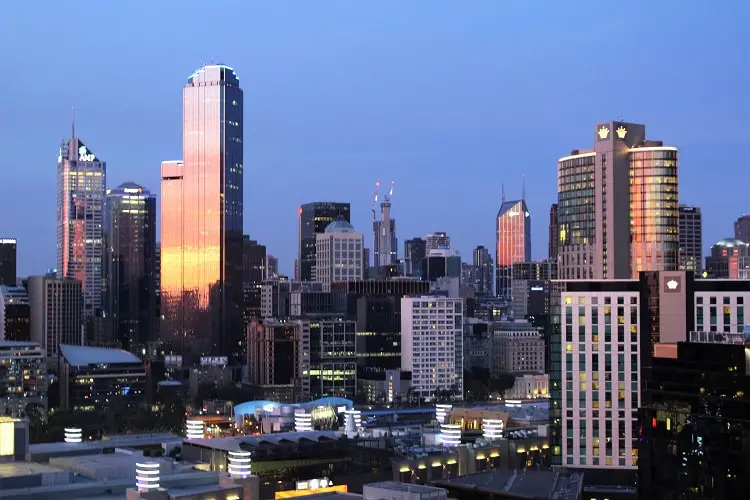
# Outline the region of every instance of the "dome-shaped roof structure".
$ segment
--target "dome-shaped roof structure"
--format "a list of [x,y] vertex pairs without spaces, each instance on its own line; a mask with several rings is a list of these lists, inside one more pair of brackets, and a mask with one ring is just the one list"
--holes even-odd
[[739,247],[747,247],[748,243],[738,239],[732,238],[724,238],[716,242],[715,246],[730,248]]
[[330,223],[325,229],[325,233],[344,233],[355,232],[354,227],[350,223],[343,219],[339,219]]

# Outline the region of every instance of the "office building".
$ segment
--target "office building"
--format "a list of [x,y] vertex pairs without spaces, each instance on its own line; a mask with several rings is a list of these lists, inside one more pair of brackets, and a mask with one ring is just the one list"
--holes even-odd
[[254,240],[250,240],[249,235],[243,235],[243,283],[261,283],[268,279],[267,272],[267,263],[268,259],[265,245],[260,244]]
[[422,266],[421,279],[432,282],[438,281],[441,278],[461,278],[461,258],[458,251],[446,248],[440,249],[429,250],[426,258],[422,260]]
[[636,277],[641,270],[674,270],[678,269],[679,238],[678,233],[677,148],[664,146],[662,142],[646,140],[645,125],[616,122],[605,122],[594,128],[594,148],[587,150],[572,150],[571,155],[558,159],[558,214],[559,236],[558,247],[559,275],[561,279],[619,279]]
[[750,215],[742,215],[735,221],[734,226],[734,232],[735,238],[750,244]]
[[523,320],[498,322],[492,324],[490,369],[493,374],[498,375],[503,373],[520,374],[543,374],[545,370],[545,341],[540,331],[531,324]]
[[46,356],[38,343],[26,341],[16,341],[0,340],[0,415],[18,418],[29,418],[37,421],[46,422],[48,405],[47,398],[47,375]]
[[476,270],[475,283],[463,283],[466,285],[473,285],[477,293],[481,295],[490,296],[493,294],[494,271],[494,265],[491,253],[488,249],[481,245],[475,248],[473,252],[473,265]]
[[316,247],[315,266],[313,274],[315,281],[328,284],[335,281],[342,281],[361,280],[364,276],[363,250],[364,244],[363,234],[356,232],[353,226],[342,218],[330,223],[323,233],[316,234]]
[[651,379],[646,381],[642,406],[639,413],[642,436],[639,449],[638,482],[639,498],[746,498],[750,492],[750,451],[746,445],[750,424],[747,418],[750,413],[750,369],[745,342],[746,333],[692,332],[688,342],[680,342],[670,357],[653,357],[650,369]]
[[263,391],[263,399],[275,401],[293,403],[302,400],[304,395],[310,394],[310,338],[303,335],[302,321],[284,321],[268,318],[261,321],[252,321],[248,327],[247,340],[247,351],[248,383],[259,388]]
[[261,286],[261,302],[260,317],[281,319],[300,318],[310,315],[331,315],[334,311],[333,297],[330,292],[330,285],[317,282],[283,281],[276,280],[264,282]]
[[60,389],[60,409],[79,412],[107,409],[111,411],[125,411],[146,403],[146,367],[139,357],[125,350],[64,344],[59,346],[58,382]]
[[116,344],[130,352],[140,352],[151,342],[156,340],[157,305],[154,299],[156,292],[156,198],[146,189],[134,183],[124,183],[114,189],[107,190],[105,222],[107,243],[106,256],[106,308],[111,335]]
[[241,312],[242,300],[243,182],[243,93],[234,69],[224,65],[207,65],[191,74],[183,90],[183,161],[162,162],[161,207],[161,291],[163,320],[160,334],[166,352],[181,355],[186,363],[194,363],[201,355],[226,355],[238,360],[238,348],[244,341]]
[[507,299],[512,298],[512,265],[519,262],[527,262],[531,260],[531,219],[525,200],[503,202],[497,215],[496,222],[496,259],[495,263],[496,275],[496,283],[495,288],[497,296]]
[[327,202],[315,202],[302,205],[298,211],[298,257],[297,262],[298,272],[295,276],[295,281],[314,281],[314,269],[316,261],[316,235],[324,233],[330,223],[339,220],[351,223],[351,209],[349,203]]
[[[383,267],[392,266],[397,263],[397,248],[398,242],[396,234],[396,220],[392,218],[390,214],[391,206],[391,199],[393,192],[393,183],[389,192],[383,196],[383,200],[380,206],[380,211],[381,215],[380,220],[376,219],[375,211],[373,208],[373,231],[374,267]],[[375,203],[378,201],[378,193],[376,190]],[[369,264],[369,258],[365,261]]]
[[739,239],[726,238],[720,240],[712,246],[710,255],[705,258],[705,273],[708,278],[721,279],[746,279],[750,278],[750,245]]
[[0,241],[0,285],[11,286],[16,286],[17,282],[17,243],[16,239],[8,238],[2,238]]
[[638,280],[606,280],[556,281],[551,295],[550,362],[550,389],[552,404],[551,442],[553,465],[635,469],[638,464],[638,439],[640,435],[637,412],[643,401],[643,388],[651,379],[651,358],[677,357],[677,345],[694,335],[705,336],[719,335],[728,339],[744,335],[744,305],[750,301],[750,280],[695,279],[693,272],[641,272]]
[[450,243],[450,237],[444,232],[435,232],[426,235],[425,242],[425,251],[428,255],[432,250],[442,250],[451,248]]
[[19,341],[29,341],[31,337],[31,330],[30,323],[31,311],[27,291],[23,286],[8,286],[0,285],[0,340]]
[[401,298],[401,331],[402,339],[401,370],[411,374],[413,392],[416,397],[430,400],[446,394],[455,399],[463,399],[463,299],[433,296],[411,296]]
[[102,314],[104,248],[104,218],[106,175],[106,163],[99,158],[76,136],[74,127],[71,137],[63,142],[59,150],[57,170],[57,277],[78,280],[81,284],[83,292],[82,306],[84,319]]
[[310,365],[309,376],[310,391],[309,397],[313,399],[330,396],[337,396],[351,399],[355,398],[357,387],[356,330],[356,322],[338,319],[324,319],[322,320],[302,320],[301,338],[309,340]]
[[535,292],[540,292],[546,285],[549,281],[557,278],[557,261],[549,259],[532,262],[521,262],[515,263],[511,266],[512,292],[511,309],[513,313],[513,317],[517,319],[526,319],[529,314],[539,314],[541,310],[535,305],[531,305],[540,295]]
[[278,279],[279,275],[278,262],[278,258],[272,255],[268,254],[267,253],[266,271],[267,279],[272,280]]
[[558,215],[558,203],[553,203],[550,208],[549,232],[548,249],[548,258],[557,261],[559,236]]
[[679,270],[688,271],[692,271],[699,274],[702,270],[702,217],[700,207],[679,204]]
[[39,343],[48,357],[56,359],[60,344],[81,344],[83,335],[82,324],[82,285],[80,281],[68,278],[58,279],[53,276],[30,276],[27,287],[30,306],[31,341]]
[[422,263],[426,256],[426,240],[419,238],[413,238],[404,242],[404,274],[408,276],[417,277],[421,277]]

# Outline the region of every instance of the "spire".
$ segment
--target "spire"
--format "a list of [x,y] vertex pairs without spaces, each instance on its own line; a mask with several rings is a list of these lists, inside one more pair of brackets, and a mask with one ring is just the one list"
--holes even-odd
[[501,203],[505,203],[505,197],[504,184],[501,184]]
[[71,106],[71,138],[75,138],[76,137],[75,130],[75,110],[74,106]]
[[522,174],[522,201],[526,202],[525,201],[526,188],[525,179],[525,174],[526,173]]

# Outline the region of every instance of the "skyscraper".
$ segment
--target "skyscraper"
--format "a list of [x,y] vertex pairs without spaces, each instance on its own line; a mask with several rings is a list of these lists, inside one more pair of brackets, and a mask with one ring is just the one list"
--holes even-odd
[[702,267],[702,217],[700,207],[681,205],[679,207],[679,270],[693,271],[697,273],[701,273]]
[[426,243],[426,255],[432,250],[446,249],[450,249],[450,238],[446,232],[436,232],[426,235],[425,239]]
[[313,281],[316,256],[316,235],[324,233],[326,228],[331,222],[341,219],[347,222],[351,222],[351,211],[349,203],[327,202],[315,202],[302,205],[298,212],[298,266],[299,272],[298,281]]
[[134,183],[124,183],[114,189],[107,190],[105,221],[107,243],[106,260],[106,306],[114,339],[121,347],[134,353],[143,349],[147,342],[155,340],[157,313],[154,297],[156,293],[156,199],[148,190]]
[[100,313],[102,306],[104,245],[103,238],[106,173],[106,163],[102,161],[77,137],[74,128],[71,137],[63,142],[59,150],[57,170],[57,278],[73,278],[81,282],[83,293],[83,313],[85,319]]
[[548,255],[549,259],[557,260],[559,236],[558,215],[558,203],[553,203],[550,208],[549,232]]
[[426,241],[418,237],[412,239],[406,240],[404,244],[404,271],[406,275],[417,277],[421,276],[422,261],[426,258]]
[[531,260],[531,219],[525,200],[503,202],[497,215],[496,222],[496,293],[498,297],[510,298],[512,294],[512,264],[520,262],[527,262]]
[[493,260],[489,250],[481,245],[475,248],[473,254],[473,265],[476,269],[476,278],[475,289],[478,294],[487,295],[492,295],[493,289],[493,281],[494,269]]
[[[393,184],[389,192],[383,197],[383,201],[380,205],[381,213],[381,217],[378,221],[376,217],[375,209],[373,206],[374,261],[374,267],[383,267],[395,265],[397,261],[397,249],[396,220],[390,217],[391,202],[391,198],[393,191]],[[375,203],[378,201],[378,195],[376,190]]]
[[207,65],[192,74],[183,90],[183,161],[162,163],[161,283],[162,313],[165,317],[161,332],[166,351],[187,357],[186,363],[201,355],[238,355],[243,338],[241,314],[242,294],[243,164],[243,94],[235,70],[225,65]]
[[350,223],[341,219],[329,224],[323,233],[316,235],[316,262],[314,276],[314,280],[323,283],[362,280],[364,273],[363,251],[364,243],[363,234],[356,231]]
[[0,285],[12,287],[16,286],[17,282],[17,243],[16,239],[6,238],[2,238],[0,241]]
[[676,270],[678,266],[678,231],[677,148],[664,146],[662,142],[646,140],[645,125],[618,122],[607,122],[594,127],[594,148],[585,151],[573,150],[570,155],[558,160],[558,205],[559,245],[558,254],[560,279],[621,279],[635,277],[642,270]]
[[750,215],[742,215],[735,221],[734,226],[734,230],[735,238],[750,244]]

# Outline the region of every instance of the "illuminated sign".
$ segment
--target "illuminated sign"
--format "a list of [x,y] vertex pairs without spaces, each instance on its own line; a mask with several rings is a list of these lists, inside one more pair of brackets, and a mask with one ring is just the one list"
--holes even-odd
[[527,210],[525,213],[525,217],[529,217],[530,214]]
[[275,404],[269,403],[265,405],[262,408],[263,411],[269,413],[273,412],[276,408]]
[[616,132],[619,139],[625,139],[625,138],[627,134],[627,130],[622,126],[621,126],[616,129]]
[[669,290],[676,290],[679,285],[679,283],[675,280],[671,280],[666,283]]
[[663,280],[663,290],[668,293],[678,293],[682,292],[682,286],[680,277],[672,275],[673,276],[665,276]]
[[608,138],[609,134],[609,128],[605,126],[601,126],[598,130],[597,132],[600,139],[600,140],[604,140]]
[[328,479],[329,478],[324,477],[324,478],[301,481],[296,482],[296,490],[318,490],[322,488],[326,488],[330,486],[333,486],[333,482]]
[[545,289],[541,286],[533,286],[530,288],[530,292],[531,291],[539,292],[537,291],[542,291]]
[[137,194],[142,193],[142,189],[140,188],[124,188],[124,192],[130,194]]
[[510,217],[514,217],[520,215],[520,212],[512,210],[508,211],[508,216]]
[[312,495],[316,495],[322,493],[348,493],[348,489],[347,485],[333,485],[335,486],[330,486],[313,490],[313,489],[292,490],[280,491],[275,492],[274,496],[275,500]]
[[16,244],[18,240],[14,239],[0,239],[0,244]]
[[0,417],[0,456],[14,456],[15,445],[14,441],[15,437],[15,425],[16,419],[4,417]]
[[96,156],[88,150],[86,146],[82,144],[79,148],[79,160],[77,161],[86,162],[96,161]]

